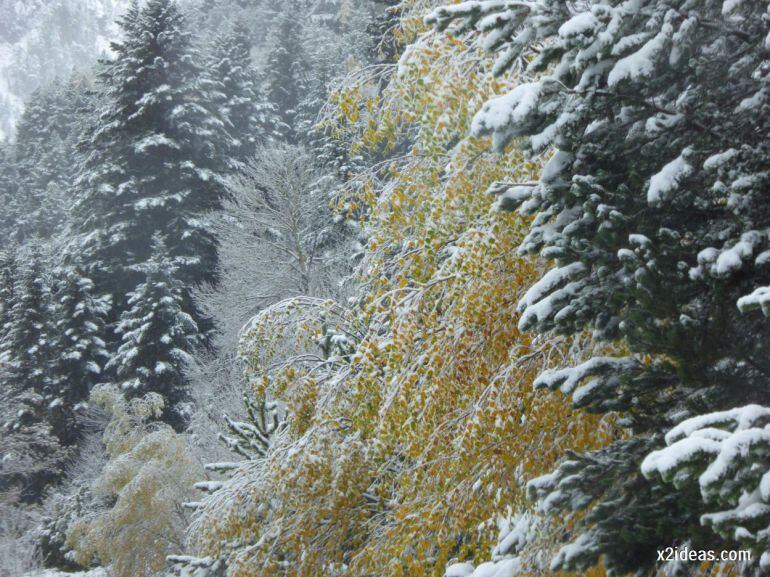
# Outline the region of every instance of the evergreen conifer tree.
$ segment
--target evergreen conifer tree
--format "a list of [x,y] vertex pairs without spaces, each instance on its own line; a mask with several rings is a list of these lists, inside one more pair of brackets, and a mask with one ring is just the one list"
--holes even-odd
[[0,460],[0,492],[18,490],[22,501],[31,502],[39,500],[47,486],[61,478],[65,461],[71,454],[63,444],[52,423],[59,408],[59,403],[54,393],[51,367],[53,351],[52,342],[55,337],[51,292],[40,255],[33,250],[20,260],[13,286],[13,294],[0,355],[0,374],[3,380],[0,396],[3,418],[0,442],[2,453]]
[[121,390],[129,397],[141,396],[148,392],[160,393],[164,399],[164,420],[178,428],[184,425],[186,418],[183,402],[188,400],[187,383],[183,370],[190,358],[189,354],[202,340],[195,320],[185,311],[186,287],[177,275],[177,265],[167,254],[165,244],[156,236],[153,242],[154,252],[149,260],[134,267],[145,278],[128,296],[126,309],[122,314],[115,330],[121,337],[119,348],[109,361],[107,367],[114,370]]
[[455,25],[458,32],[475,28],[489,34],[487,46],[500,53],[494,71],[502,75],[515,68],[525,79],[515,90],[486,102],[472,124],[475,136],[491,135],[495,149],[502,150],[516,137],[531,153],[556,148],[537,183],[494,186],[501,209],[518,209],[535,218],[520,251],[549,258],[555,265],[520,301],[520,328],[573,334],[589,330],[598,343],[621,343],[631,351],[625,356],[593,358],[578,367],[543,373],[537,384],[570,395],[573,405],[598,413],[617,412],[625,432],[607,448],[567,458],[556,471],[529,484],[544,510],[577,513],[571,540],[554,558],[552,568],[582,571],[602,560],[612,574],[653,570],[656,549],[685,544],[710,549],[728,545],[741,531],[713,533],[700,525],[707,510],[693,484],[664,484],[650,465],[647,479],[640,470],[645,456],[664,445],[663,434],[684,419],[750,402],[770,404],[769,324],[761,312],[770,278],[770,174],[767,170],[770,101],[767,2],[647,0],[632,3],[607,0],[576,4],[553,0],[503,3],[496,0],[463,3],[438,9],[427,19],[441,29]]
[[236,23],[231,30],[214,41],[211,54],[210,73],[219,84],[221,95],[220,108],[228,121],[228,129],[234,140],[231,156],[235,161],[251,157],[259,144],[277,135],[276,131],[277,119],[275,106],[267,100],[260,87],[261,80],[251,58],[251,48],[252,44],[248,28],[241,23]]
[[7,174],[4,189],[6,200],[2,208],[4,215],[4,235],[16,242],[22,241],[37,232],[34,215],[42,200],[42,193],[53,178],[63,152],[59,135],[56,133],[52,119],[56,115],[52,90],[38,89],[31,96],[17,127],[17,137],[15,142],[9,146],[5,161],[9,164],[5,170],[13,170],[13,174]]
[[17,210],[19,183],[17,162],[13,145],[9,143],[0,143],[0,240],[4,246],[12,241],[12,232],[17,219]]
[[106,91],[107,102],[87,145],[88,156],[78,182],[84,193],[75,208],[76,225],[81,235],[71,251],[81,255],[99,289],[117,296],[133,289],[143,276],[136,267],[152,255],[151,237],[162,231],[170,256],[176,260],[179,278],[190,284],[213,279],[216,262],[215,242],[203,216],[218,206],[222,193],[220,178],[230,144],[224,121],[213,108],[216,98],[213,84],[202,71],[200,57],[193,46],[180,9],[173,0],[148,0],[142,7],[135,1],[120,22],[124,38],[113,46],[116,57],[105,64],[100,79]]
[[72,190],[77,167],[81,160],[77,144],[93,106],[93,99],[87,89],[87,81],[79,75],[73,75],[69,80],[56,82],[33,93],[17,128],[17,137],[12,146],[13,152],[12,160],[15,164],[14,188],[8,192],[10,204],[3,209],[8,213],[6,234],[19,243],[32,237],[46,239],[65,229],[68,221],[68,208],[73,202],[67,196]]
[[368,60],[375,62],[394,62],[398,53],[398,42],[395,33],[401,12],[400,3],[396,0],[373,0],[378,8],[378,12],[367,27],[366,31],[369,37],[369,43],[367,49]]
[[54,431],[63,444],[73,444],[80,433],[75,416],[78,411],[85,408],[85,403],[92,388],[98,382],[108,354],[104,340],[105,330],[105,319],[110,309],[110,300],[106,297],[94,295],[94,284],[77,266],[63,271],[55,297],[56,337],[50,377],[52,381],[51,386],[56,405],[50,417]]
[[24,423],[45,419],[47,405],[55,400],[50,394],[50,377],[51,343],[54,336],[52,297],[48,280],[43,269],[40,255],[36,251],[26,256],[14,281],[12,303],[9,313],[2,353],[7,369],[5,384],[8,392],[17,397],[24,395],[30,400],[27,408],[19,412],[18,419]]
[[[17,265],[15,254],[11,251],[2,251],[0,254],[0,351],[4,350],[4,343],[8,331],[14,300],[14,288]],[[4,357],[0,355],[0,363],[2,363]]]
[[299,130],[300,109],[308,94],[308,57],[304,50],[303,21],[297,15],[302,13],[300,0],[289,0],[282,6],[274,24],[275,35],[273,45],[268,55],[267,66],[267,95],[277,111],[279,119],[278,132],[286,141],[295,143],[301,139],[302,135]]

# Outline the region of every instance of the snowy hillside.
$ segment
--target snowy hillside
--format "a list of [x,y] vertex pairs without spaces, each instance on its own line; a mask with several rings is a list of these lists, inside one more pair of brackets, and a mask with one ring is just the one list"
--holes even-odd
[[0,109],[0,141],[12,137],[15,125],[24,109],[23,101],[37,88],[48,83],[58,76],[67,75],[73,69],[84,69],[92,66],[97,57],[109,50],[109,41],[117,35],[116,19],[129,4],[129,0],[0,0]]

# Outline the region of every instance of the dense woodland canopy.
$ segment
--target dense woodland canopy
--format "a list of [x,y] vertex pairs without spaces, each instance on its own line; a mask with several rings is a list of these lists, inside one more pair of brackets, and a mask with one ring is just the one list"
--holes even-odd
[[[48,4],[0,2],[0,161],[0,575],[14,577],[274,577],[501,577],[557,575],[752,576],[770,573],[770,171],[770,2],[755,0],[284,0],[57,0]],[[668,547],[701,557],[659,559]]]

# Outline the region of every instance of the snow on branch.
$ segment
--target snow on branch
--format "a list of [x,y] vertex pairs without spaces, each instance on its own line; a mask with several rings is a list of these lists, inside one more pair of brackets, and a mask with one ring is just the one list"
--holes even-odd
[[701,523],[712,528],[717,533],[761,554],[760,565],[765,569],[770,568],[770,408],[757,405],[748,405],[743,407],[701,415],[684,421],[666,434],[667,447],[650,453],[641,464],[642,474],[651,479],[658,477],[678,488],[694,485],[698,487],[705,505],[716,509],[701,516]]

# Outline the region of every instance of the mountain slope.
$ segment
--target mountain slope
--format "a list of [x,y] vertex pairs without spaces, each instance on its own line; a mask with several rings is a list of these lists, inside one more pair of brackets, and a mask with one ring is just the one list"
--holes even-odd
[[66,76],[74,69],[90,68],[98,57],[109,51],[109,41],[117,35],[115,20],[129,4],[129,0],[0,0],[0,14],[4,14],[0,22],[0,140],[6,140],[13,137],[15,124],[23,111],[25,99],[37,88],[50,82],[58,76]]

